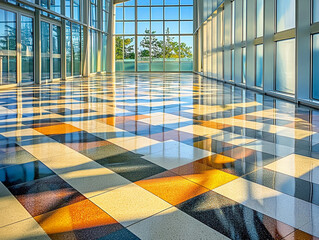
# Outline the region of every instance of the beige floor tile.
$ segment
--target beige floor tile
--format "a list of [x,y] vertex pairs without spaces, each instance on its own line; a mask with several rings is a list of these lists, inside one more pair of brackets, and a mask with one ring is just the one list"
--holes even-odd
[[172,206],[166,202],[158,197],[140,187],[133,183],[127,185],[109,192],[108,192],[89,199],[94,203],[110,215],[124,226],[126,227],[141,220],[151,216]]
[[32,218],[30,218],[14,224],[13,224],[0,228],[0,236],[1,240],[7,240],[26,239],[39,240],[50,239],[49,237],[36,221]]
[[212,190],[222,195],[248,207],[264,214],[280,221],[293,227],[298,228],[308,223],[311,223],[319,217],[319,206],[310,203],[293,197],[272,189],[266,187],[241,178],[240,178]]
[[284,158],[278,160],[264,167],[274,171],[282,173],[314,183],[319,184],[319,160],[317,159],[312,158],[299,155],[295,154],[292,154]]
[[[32,217],[27,211],[18,201],[0,181],[0,229],[4,226],[18,222]],[[0,239],[2,239],[1,234],[0,235]]]
[[211,136],[216,134],[220,134],[222,131],[220,130],[207,127],[196,125],[189,125],[191,126],[187,126],[179,128],[177,130],[193,134],[201,136]]
[[42,162],[60,176],[64,180],[74,188],[82,194],[88,198],[114,189],[130,183],[131,182],[115,173],[109,169],[102,166],[96,162],[88,158],[77,152],[61,156],[56,156],[49,158],[41,159]]
[[228,239],[228,238],[216,231],[183,212],[174,207],[168,209],[153,216],[135,224],[134,224],[127,228],[137,236],[143,240],[160,239],[164,240],[179,239],[189,240],[198,239],[213,239],[217,240]]

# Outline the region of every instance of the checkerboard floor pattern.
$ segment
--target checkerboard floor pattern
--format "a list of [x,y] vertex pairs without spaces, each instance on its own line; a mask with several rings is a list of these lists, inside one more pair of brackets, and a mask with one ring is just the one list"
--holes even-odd
[[114,75],[104,75],[36,86],[30,86],[0,91],[0,239],[287,239],[319,239],[319,112],[246,90],[190,74],[152,74],[125,73]]

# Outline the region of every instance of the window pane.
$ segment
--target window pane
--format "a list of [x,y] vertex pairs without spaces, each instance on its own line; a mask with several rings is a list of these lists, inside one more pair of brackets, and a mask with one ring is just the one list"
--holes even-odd
[[319,34],[317,34],[313,36],[313,98],[319,100]]
[[152,34],[163,34],[163,22],[151,22],[151,28]]
[[123,24],[125,23],[121,22],[116,22],[116,34],[123,34]]
[[279,91],[286,93],[294,94],[295,92],[295,39],[289,39],[291,40],[286,40],[277,42],[276,66],[276,90]]
[[41,78],[42,80],[49,79],[50,79],[50,24],[45,22],[41,22]]
[[150,61],[150,36],[147,36],[143,37],[138,37],[138,61],[137,65],[138,71],[149,71]]
[[258,87],[262,87],[263,83],[263,45],[257,45],[256,48],[256,86]]
[[135,71],[135,38],[133,37],[125,37],[124,40],[124,71]]
[[151,0],[151,4],[154,5],[163,5],[164,3],[163,4],[164,0]]
[[33,19],[29,17],[21,16],[21,57],[22,79],[22,83],[29,82],[33,82],[33,75],[34,63],[33,56],[34,53],[33,48],[34,50],[33,43]]
[[138,22],[138,34],[150,34],[150,22]]
[[52,30],[53,52],[53,78],[61,78],[61,29],[59,26],[53,25]]
[[[137,0],[137,5],[145,5],[143,6],[147,5],[146,6],[150,5],[150,0]],[[134,2],[134,0],[131,0],[131,2]]]
[[90,14],[91,20],[91,26],[96,28],[97,26],[96,10],[96,6],[93,4],[91,4],[91,16]]
[[180,4],[183,5],[193,5],[193,0],[180,0]]
[[193,37],[191,36],[181,36],[180,39],[180,55],[181,67],[181,71],[192,71],[193,69]]
[[180,30],[181,32],[179,33],[184,34],[193,34],[193,21],[181,21],[180,24]]
[[295,27],[295,0],[277,0],[277,32],[278,32],[293,28]]
[[154,20],[163,20],[163,7],[152,7],[151,10],[151,19]]
[[74,19],[79,21],[80,19],[80,4],[79,0],[73,0],[73,17]]
[[179,8],[177,7],[165,7],[165,20],[178,20],[179,18]]
[[133,7],[127,7],[125,8],[124,9],[124,16],[125,20],[135,20],[135,8]]
[[164,45],[163,36],[152,36],[151,39],[152,44],[151,47],[151,53],[152,61],[163,61],[164,49]]
[[73,55],[73,74],[74,76],[81,75],[81,36],[80,25],[76,24],[73,24],[72,27],[72,37]]
[[150,8],[148,7],[139,7],[137,10],[138,16],[138,20],[150,20]]
[[124,34],[135,34],[135,22],[124,22]]
[[180,18],[182,20],[193,20],[193,7],[180,7],[180,15],[181,13]]
[[247,24],[246,20],[246,16],[247,4],[246,0],[243,0],[243,20],[242,24],[243,28],[243,41],[246,41],[246,24]]
[[165,0],[165,5],[179,5],[179,0]]
[[257,16],[256,14],[257,18],[256,29],[257,29],[256,36],[259,37],[263,36],[263,25],[264,13],[263,15],[264,9],[263,11],[264,5],[264,0],[257,0]]
[[91,30],[90,35],[91,33],[91,43],[90,41],[91,47],[91,54],[90,52],[91,60],[91,73],[93,73],[97,72],[97,63],[98,45],[98,41],[97,32],[95,30]]
[[70,19],[71,15],[71,0],[65,0],[65,16],[69,17]]
[[2,72],[0,72],[0,76],[2,81],[0,81],[0,85],[11,84],[16,83],[16,14],[11,12],[0,9],[0,64],[2,64]]
[[66,58],[66,75],[67,77],[72,75],[72,48],[71,31],[71,24],[70,22],[66,22],[65,36]]
[[152,36],[151,39],[152,44],[151,49],[151,71],[163,71],[164,69],[163,59],[164,53],[164,45],[163,36]]
[[131,0],[129,1],[124,3],[125,6],[135,6],[135,0]]
[[231,69],[232,67],[231,71],[232,69],[231,74],[231,80],[234,80],[235,78],[235,61],[234,50],[231,50]]
[[166,36],[165,41],[165,71],[179,71],[179,41],[178,36]]
[[231,4],[231,8],[232,12],[231,10],[232,17],[232,21],[231,30],[232,28],[231,35],[231,43],[234,44],[235,28],[235,7],[234,0]]
[[319,0],[313,0],[313,22],[319,22]]
[[116,7],[116,20],[123,20],[123,8],[121,7]]
[[105,34],[103,34],[102,41],[102,66],[101,70],[104,71],[106,71],[107,61],[107,35]]
[[165,24],[165,33],[168,34],[178,34],[179,32],[179,22],[175,21],[166,21]]
[[51,0],[50,10],[55,11],[53,12],[61,13],[61,1],[59,0]]

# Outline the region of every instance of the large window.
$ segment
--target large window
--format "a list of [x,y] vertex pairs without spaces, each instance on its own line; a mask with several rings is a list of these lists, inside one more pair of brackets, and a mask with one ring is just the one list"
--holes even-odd
[[295,27],[295,1],[297,0],[277,0],[276,11],[277,31],[278,32],[290,29]]
[[12,84],[17,82],[16,73],[16,45],[17,47],[16,38],[16,14],[11,12],[0,9],[0,85]]
[[284,93],[293,94],[295,93],[295,39],[291,39],[287,40],[277,41],[276,66],[276,90]]
[[193,71],[193,0],[155,1],[133,0],[122,4],[118,4],[116,8],[116,71]]
[[319,100],[319,34],[317,34],[313,36],[313,68],[312,66],[313,71],[312,76],[313,74],[313,98]]

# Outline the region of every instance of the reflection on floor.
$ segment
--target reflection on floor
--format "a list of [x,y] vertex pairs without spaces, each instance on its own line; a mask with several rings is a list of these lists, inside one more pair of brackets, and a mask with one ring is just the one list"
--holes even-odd
[[132,74],[100,76],[38,86],[12,89],[0,92],[0,239],[228,239],[319,239],[319,112],[258,94],[191,74]]

